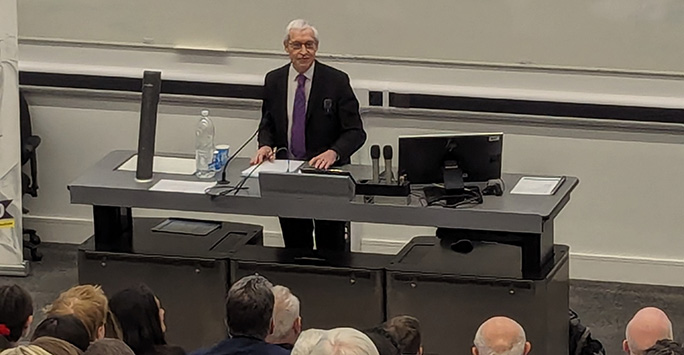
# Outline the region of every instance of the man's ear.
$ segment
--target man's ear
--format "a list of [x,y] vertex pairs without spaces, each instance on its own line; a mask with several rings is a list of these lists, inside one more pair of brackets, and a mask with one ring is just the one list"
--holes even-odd
[[477,348],[474,345],[471,349],[471,351],[472,355],[479,355]]
[[625,340],[623,340],[623,345],[622,343],[623,350],[625,353],[630,354],[630,351],[628,342],[625,338]]
[[34,319],[33,315],[31,315],[28,317],[23,329],[22,336],[23,336],[27,335],[30,328],[32,324]]
[[524,350],[524,354],[527,355],[531,350],[531,344],[530,342],[526,342],[525,345]]
[[99,340],[104,338],[105,336],[105,325],[101,325],[97,330],[96,340]]
[[301,333],[302,329],[302,318],[300,317],[298,317],[293,324],[292,330],[293,329],[295,335],[299,335]]
[[275,323],[273,319],[270,320],[269,330],[268,334],[270,335],[273,334],[275,326]]

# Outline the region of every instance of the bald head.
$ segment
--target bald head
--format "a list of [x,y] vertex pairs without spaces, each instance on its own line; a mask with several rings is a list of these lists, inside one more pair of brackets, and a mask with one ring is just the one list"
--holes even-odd
[[623,343],[623,347],[626,352],[633,355],[639,355],[643,354],[645,350],[654,345],[658,340],[665,339],[673,339],[673,334],[671,322],[665,313],[660,309],[653,307],[647,307],[638,311],[630,321],[626,328],[626,339]]
[[477,331],[474,341],[473,355],[526,355],[530,350],[531,346],[526,340],[525,333],[522,327],[515,321],[507,317],[497,316],[489,319],[482,324]]

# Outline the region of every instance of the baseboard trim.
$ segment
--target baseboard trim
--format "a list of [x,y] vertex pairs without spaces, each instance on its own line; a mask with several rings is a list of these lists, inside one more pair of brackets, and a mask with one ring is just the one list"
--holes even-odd
[[[598,254],[570,252],[570,278],[575,279],[610,282],[661,285],[670,286],[684,286],[684,278],[679,277],[684,273],[684,260]],[[46,242],[73,244],[80,244],[93,234],[92,221],[85,218],[78,218],[26,215],[23,218],[25,228],[36,229],[42,240]],[[397,254],[408,241],[373,238],[366,238],[361,240],[360,247],[362,252],[385,254]],[[264,245],[283,247],[282,237],[279,231],[264,231]]]

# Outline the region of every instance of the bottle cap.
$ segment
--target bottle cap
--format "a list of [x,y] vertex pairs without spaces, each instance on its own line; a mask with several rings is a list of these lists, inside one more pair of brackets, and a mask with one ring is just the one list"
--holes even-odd
[[201,115],[206,117],[207,116],[209,115],[209,110],[204,109],[204,110],[201,111]]

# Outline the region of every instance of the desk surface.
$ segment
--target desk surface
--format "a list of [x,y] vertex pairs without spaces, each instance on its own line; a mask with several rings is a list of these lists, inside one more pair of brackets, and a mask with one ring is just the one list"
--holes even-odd
[[[523,174],[502,174],[506,189],[502,197],[485,196],[483,204],[457,209],[437,207],[423,207],[416,198],[408,203],[403,202],[365,203],[362,198],[346,201],[338,199],[332,200],[323,196],[296,194],[265,197],[260,196],[258,179],[252,178],[244,185],[250,188],[234,195],[213,198],[209,195],[172,192],[148,191],[152,186],[162,179],[197,181],[195,176],[155,173],[152,183],[139,183],[135,181],[135,172],[116,169],[135,154],[135,151],[115,151],[110,153],[74,181],[69,186],[72,203],[81,204],[237,214],[311,218],[377,223],[504,231],[531,233],[542,233],[543,223],[554,218],[567,203],[571,192],[579,182],[576,177],[568,177],[555,194],[550,196],[511,195],[510,191]],[[237,158],[230,164],[227,175],[231,182],[239,182],[241,173],[249,164],[248,158]],[[365,172],[366,168],[352,167],[356,174]],[[357,180],[366,176],[355,176]]]

